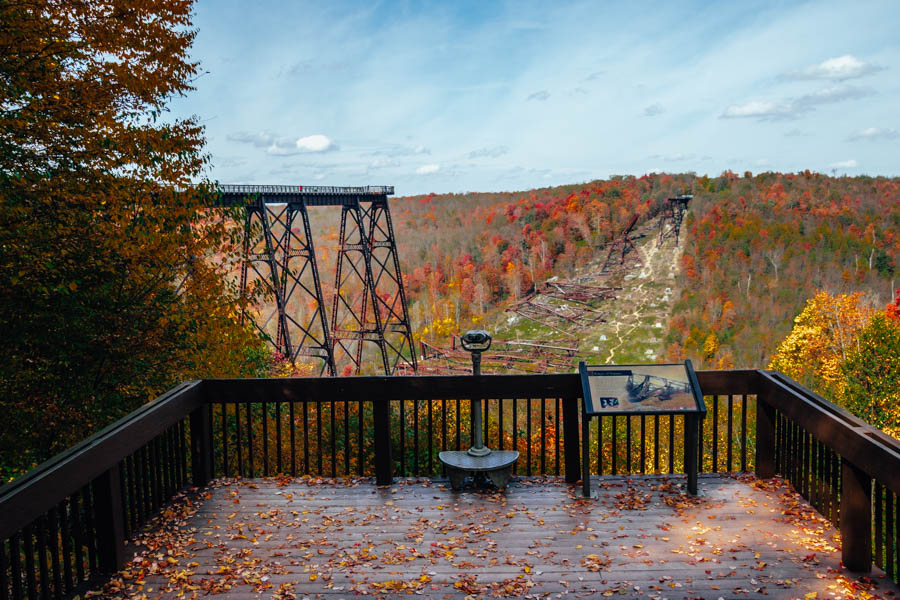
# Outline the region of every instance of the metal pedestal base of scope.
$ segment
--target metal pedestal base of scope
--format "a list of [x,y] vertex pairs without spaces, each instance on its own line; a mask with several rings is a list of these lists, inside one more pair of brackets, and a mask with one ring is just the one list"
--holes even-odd
[[519,457],[519,451],[499,451],[495,450],[484,456],[474,456],[465,451],[444,451],[439,453],[439,458],[446,468],[452,489],[457,492],[463,488],[467,475],[471,475],[474,483],[478,485],[488,479],[499,490],[506,489],[512,474],[512,467]]

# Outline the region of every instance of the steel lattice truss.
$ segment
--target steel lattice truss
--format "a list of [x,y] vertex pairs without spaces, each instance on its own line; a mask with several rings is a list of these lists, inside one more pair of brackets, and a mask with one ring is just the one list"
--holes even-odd
[[668,198],[664,209],[660,217],[658,225],[657,244],[657,248],[661,247],[666,240],[674,238],[676,248],[679,243],[680,230],[688,204],[693,197],[692,195],[683,195],[672,198]]
[[334,302],[332,308],[333,339],[336,353],[348,358],[357,374],[362,371],[364,347],[367,341],[377,348],[385,373],[391,375],[399,369],[416,371],[417,367],[405,294],[389,208],[385,199],[373,201],[366,206],[359,202],[341,207],[340,247],[336,269]]
[[275,299],[275,306],[254,320],[255,327],[265,335],[272,320],[276,321],[276,337],[273,342],[277,350],[293,363],[301,356],[319,358],[322,362],[321,372],[335,375],[335,366],[323,295],[308,214],[304,204],[260,204],[247,208],[244,235],[244,257],[241,273],[241,292],[246,295],[253,285],[262,286],[263,294]]
[[629,261],[639,263],[638,253],[633,241],[632,232],[638,220],[638,215],[635,213],[627,226],[622,232],[619,237],[611,241],[609,245],[609,251],[601,269],[601,273],[608,274],[611,270],[624,268],[628,265]]
[[[394,188],[386,187],[351,188],[286,186],[226,186],[220,190],[216,205],[244,205],[247,211],[244,227],[244,258],[241,270],[241,294],[246,297],[256,291],[274,300],[274,307],[266,308],[253,319],[254,326],[271,340],[275,348],[294,363],[301,357],[313,357],[322,361],[321,372],[336,376],[342,363],[349,360],[352,372],[360,374],[364,362],[363,347],[369,341],[378,351],[379,369],[389,376],[400,370],[415,373],[417,368],[402,276],[387,198]],[[341,206],[340,248],[335,273],[335,282],[330,327],[307,210],[308,206]],[[269,335],[274,321],[276,336]]]

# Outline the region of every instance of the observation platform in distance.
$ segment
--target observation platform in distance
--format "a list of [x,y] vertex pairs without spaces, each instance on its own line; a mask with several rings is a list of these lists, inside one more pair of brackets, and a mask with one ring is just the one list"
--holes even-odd
[[353,205],[359,202],[385,202],[387,196],[394,194],[394,186],[313,186],[291,185],[222,185],[215,205],[222,206],[255,205],[264,204],[304,204],[308,206],[332,206]]

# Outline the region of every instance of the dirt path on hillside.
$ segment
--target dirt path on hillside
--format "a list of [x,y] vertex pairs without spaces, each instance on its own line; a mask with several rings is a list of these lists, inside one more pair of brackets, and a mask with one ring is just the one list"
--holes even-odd
[[[611,364],[617,362],[617,355],[624,346],[635,342],[640,330],[646,325],[643,321],[650,317],[658,319],[651,328],[661,336],[666,328],[666,322],[676,296],[674,286],[680,267],[683,243],[676,247],[671,239],[658,249],[656,242],[658,237],[648,235],[635,244],[641,259],[641,266],[632,269],[622,276],[620,296],[613,305],[606,325],[611,328],[608,345],[604,350],[604,363]],[[654,360],[662,349],[659,337],[651,335],[648,343],[657,347],[652,353],[644,352],[643,359]],[[622,357],[628,360],[635,360],[633,356]]]

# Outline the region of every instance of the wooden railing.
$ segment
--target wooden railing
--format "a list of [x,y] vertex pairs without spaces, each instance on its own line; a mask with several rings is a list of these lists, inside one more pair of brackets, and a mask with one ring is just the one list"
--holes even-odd
[[[442,476],[438,451],[466,448],[470,442],[468,398],[484,398],[487,445],[497,449],[519,449],[518,475],[564,476],[570,484],[580,480],[580,381],[576,374],[557,375],[524,375],[237,380],[210,380],[183,384],[75,447],[0,489],[0,600],[72,597],[100,575],[116,570],[126,559],[125,541],[147,524],[167,502],[189,485],[202,486],[215,477],[289,475],[375,477],[376,484],[389,484],[395,476]],[[900,444],[779,374],[759,371],[697,372],[708,410],[700,435],[700,463],[703,473],[754,471],[763,478],[782,473],[807,500],[841,529],[845,565],[866,572],[874,562],[898,580]],[[593,420],[590,472],[597,475],[683,472],[681,416],[607,417]]]

